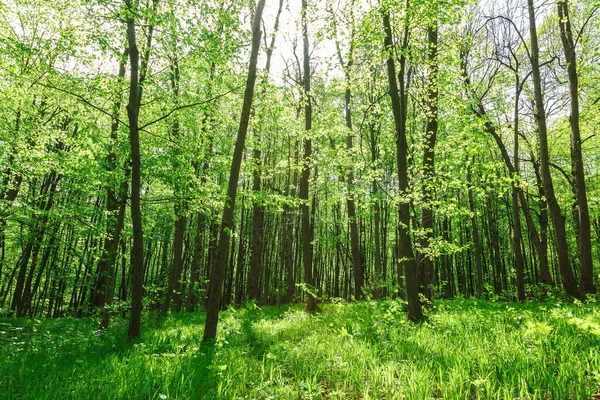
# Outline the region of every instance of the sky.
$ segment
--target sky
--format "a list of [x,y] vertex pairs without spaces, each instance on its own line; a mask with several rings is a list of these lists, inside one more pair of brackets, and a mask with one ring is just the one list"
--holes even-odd
[[[301,63],[302,61],[302,38],[300,28],[301,0],[284,0],[284,6],[281,14],[279,31],[276,40],[276,46],[272,58],[271,79],[278,83],[282,82],[287,60],[289,62],[294,60],[293,49],[295,41],[297,47],[296,52]],[[311,60],[315,63],[323,67],[326,60],[336,56],[335,43],[330,40],[322,40],[317,44],[313,39],[309,43],[311,55]],[[266,0],[265,10],[263,14],[263,20],[269,36],[269,41],[272,34],[276,15],[279,4],[279,0]],[[325,10],[319,10],[318,14],[310,18],[311,22],[309,25],[309,35],[325,23],[328,17]],[[319,3],[324,3],[324,1],[319,1]],[[265,65],[263,61],[260,65]],[[264,60],[264,52],[262,57]]]

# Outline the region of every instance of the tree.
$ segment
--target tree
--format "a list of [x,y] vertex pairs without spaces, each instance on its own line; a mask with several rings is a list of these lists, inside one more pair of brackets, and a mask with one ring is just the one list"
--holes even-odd
[[260,26],[265,0],[258,0],[252,22],[252,43],[244,98],[235,147],[228,183],[227,198],[224,206],[216,258],[211,277],[208,295],[207,312],[207,317],[203,336],[204,340],[213,340],[216,336],[219,310],[221,306],[222,288],[225,272],[233,219],[235,201],[243,152],[248,129],[256,79],[258,54],[260,47],[261,34]]
[[[408,318],[415,323],[423,319],[423,315],[418,292],[420,287],[417,278],[417,267],[412,246],[412,240],[410,236],[410,214],[407,196],[408,182],[407,153],[408,148],[406,136],[406,100],[405,85],[406,57],[404,53],[408,43],[409,30],[407,17],[405,17],[400,58],[400,70],[397,76],[393,55],[394,50],[390,17],[390,8],[383,7],[383,25],[385,34],[384,41],[384,48],[386,52],[389,89],[395,126],[397,167],[400,201],[398,208],[399,240],[399,260],[404,269],[406,284],[406,291],[408,303]],[[405,14],[408,15],[408,2],[405,9]],[[395,81],[398,75],[399,82]]]
[[427,28],[428,48],[428,94],[426,116],[427,120],[426,124],[422,166],[423,170],[423,204],[421,214],[421,225],[425,232],[421,240],[421,246],[424,250],[418,272],[421,289],[430,302],[433,298],[433,287],[434,267],[430,248],[433,237],[433,212],[431,204],[432,200],[432,185],[435,172],[434,166],[435,156],[435,145],[437,137],[438,123],[438,63],[437,59],[438,43],[438,25],[436,12],[434,21],[429,23]]
[[[353,57],[355,29],[354,13],[353,10],[355,6],[354,1],[351,1],[349,5],[350,19],[351,29],[349,41],[349,49],[344,60],[339,40],[337,38],[337,30],[335,18],[332,15],[336,38],[336,46],[338,59],[341,67],[344,72],[344,113],[345,125],[348,131],[346,138],[346,147],[349,157],[352,157],[353,149],[353,140],[354,134],[353,129],[351,101],[352,101],[352,70],[354,62]],[[347,181],[348,196],[346,201],[349,225],[350,227],[350,237],[353,271],[354,269],[355,293],[354,295],[357,300],[363,298],[363,290],[365,277],[364,258],[359,246],[358,228],[356,212],[355,195],[355,179],[353,167],[349,166],[347,176]]]
[[304,104],[304,133],[305,137],[304,142],[304,149],[302,169],[300,180],[300,188],[299,197],[301,201],[302,253],[302,257],[304,269],[304,281],[307,286],[307,304],[306,308],[307,312],[312,313],[316,312],[316,294],[312,292],[314,291],[313,268],[313,227],[311,227],[311,219],[309,211],[309,185],[312,149],[312,140],[310,136],[312,128],[311,72],[310,67],[310,59],[308,29],[308,4],[307,0],[302,0],[301,16],[302,20],[303,52],[303,95],[302,100]]
[[528,0],[529,27],[530,29],[530,56],[534,89],[534,95],[536,111],[535,116],[537,121],[539,142],[540,164],[541,173],[545,196],[547,200],[554,228],[559,268],[562,280],[563,286],[567,294],[574,297],[579,297],[580,293],[571,268],[568,253],[568,245],[566,237],[565,219],[561,212],[560,206],[555,195],[553,182],[550,170],[550,166],[546,120],[546,112],[544,108],[544,99],[542,90],[539,57],[539,48],[537,34],[535,8],[532,0]]
[[574,193],[578,211],[577,219],[580,268],[580,295],[584,300],[587,294],[595,293],[595,288],[593,280],[593,269],[591,235],[591,229],[584,170],[582,152],[582,142],[580,128],[579,91],[576,49],[572,31],[569,10],[568,0],[559,0],[557,4],[560,35],[567,67],[567,72],[569,84],[570,104],[570,115],[569,120],[571,131],[571,164]]
[[[264,216],[264,210],[261,204],[262,200],[260,198],[255,200],[253,207],[253,229],[250,268],[248,274],[248,281],[247,296],[251,299],[259,299],[259,287],[258,282],[261,272],[261,258],[263,246]],[[283,0],[280,0],[276,16],[270,43],[267,47],[266,63],[265,70],[265,81],[263,84],[263,90],[262,97],[264,97],[267,87],[269,74],[271,67],[271,61],[278,31],[280,18],[283,6]],[[253,152],[253,158],[256,165],[253,174],[253,190],[257,196],[260,196],[261,186],[261,147],[260,137],[257,138]]]

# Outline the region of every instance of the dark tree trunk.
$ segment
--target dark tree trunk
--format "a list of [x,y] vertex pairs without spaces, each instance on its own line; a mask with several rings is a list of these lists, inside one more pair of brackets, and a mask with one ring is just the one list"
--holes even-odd
[[[253,161],[254,165],[253,176],[253,192],[257,195],[253,203],[252,244],[250,262],[250,268],[248,273],[247,296],[251,299],[258,300],[259,296],[259,287],[258,283],[261,272],[261,260],[263,245],[264,217],[264,207],[261,203],[260,195],[261,187],[261,169],[262,163],[261,156],[261,141],[257,132],[255,147],[253,151]],[[275,44],[276,36],[279,25],[279,20],[283,5],[283,0],[280,0],[278,11],[276,17],[270,44],[267,50],[267,56],[265,70],[267,79],[270,71],[271,60]]]
[[169,275],[167,291],[165,294],[165,298],[162,307],[162,312],[167,312],[171,307],[171,303],[172,301],[177,312],[181,305],[181,280],[184,261],[183,254],[185,228],[187,223],[187,219],[185,215],[181,215],[181,211],[178,206],[175,214],[177,215],[177,219],[175,223],[175,228],[173,246],[173,259]]
[[[284,205],[284,214],[286,215],[285,238],[286,268],[286,302],[289,303],[293,300],[295,290],[294,267],[294,250],[293,246],[294,238],[294,220],[295,214],[294,209],[287,204]],[[297,171],[294,171],[292,183],[290,188],[291,162],[291,154],[288,154],[288,166],[286,190],[286,195],[295,198],[296,194],[296,189],[298,182],[298,176]],[[297,163],[299,155],[298,152],[299,142],[296,138],[294,148],[294,162]],[[289,138],[288,145],[289,153],[291,153],[291,138]]]
[[[106,234],[103,245],[103,251],[99,261],[97,277],[90,301],[90,308],[102,308],[106,304],[108,293],[109,279],[113,275],[116,252],[118,248],[123,221],[120,219],[121,215],[118,211],[120,207],[125,201],[128,186],[126,182],[129,177],[124,177],[125,186],[121,185],[120,198],[117,198],[117,194],[112,184],[107,185],[107,198],[106,205],[107,217]],[[122,91],[118,89],[118,95],[117,99],[113,105],[109,152],[107,156],[108,172],[113,173],[117,170],[116,159],[116,150],[118,137],[119,121],[119,111],[122,106]],[[119,65],[118,80],[119,84],[124,78],[127,58],[129,54],[129,49],[126,49],[122,55]]]
[[[174,212],[176,217],[173,247],[173,257],[168,280],[167,290],[162,307],[162,312],[167,312],[171,307],[172,301],[175,311],[180,311],[182,300],[182,274],[184,263],[184,258],[183,254],[185,230],[187,223],[188,201],[181,198],[186,193],[176,185],[175,189],[176,203],[174,207]],[[176,54],[171,55],[171,86],[176,106],[179,106],[180,82],[180,72],[178,59]],[[181,167],[181,147],[176,145],[174,149],[174,156],[173,169],[176,170]],[[180,134],[180,128],[179,121],[176,119],[171,130],[173,140],[178,141]]]
[[200,265],[202,257],[202,236],[205,226],[205,217],[202,212],[198,212],[196,216],[196,230],[194,234],[194,246],[192,259],[190,269],[190,286],[187,298],[186,309],[187,312],[193,312],[198,302],[198,295],[200,272]]
[[[48,223],[48,214],[54,203],[54,197],[58,183],[58,181],[62,178],[53,171],[45,179],[40,193],[43,197],[47,196],[47,200],[43,199],[39,201],[38,208],[43,214],[40,220],[35,222],[32,232],[32,237],[24,252],[21,263],[11,307],[11,311],[16,311],[17,317],[23,317],[25,313],[26,305],[31,299],[31,287],[33,276],[37,266],[37,262]],[[31,256],[31,266],[27,275],[27,268]]]
[[489,224],[488,247],[491,247],[492,251],[491,253],[494,272],[494,286],[495,294],[502,294],[502,285],[501,281],[502,277],[502,268],[500,246],[500,239],[497,221],[498,215],[493,195],[489,194],[488,197],[488,211],[487,215]]
[[513,249],[515,256],[515,265],[518,301],[525,301],[524,263],[521,245],[521,223],[519,211],[519,189],[518,179],[520,175],[519,154],[519,99],[521,90],[520,79],[518,75],[515,78],[515,86],[516,92],[514,109],[513,136],[514,145],[513,152],[513,157],[514,171],[512,189],[512,197],[513,241]]
[[[242,198],[242,207],[240,222],[238,253],[237,261],[236,282],[236,304],[241,305],[243,301],[245,293],[244,279],[245,275],[245,258],[246,254],[245,243],[245,236],[244,231],[247,219],[246,211],[243,205],[244,201],[244,198]],[[246,288],[246,294],[247,292],[247,286]]]
[[254,200],[253,205],[252,231],[250,265],[247,282],[247,297],[250,299],[259,300],[259,278],[262,272],[262,268],[261,260],[263,245],[264,217],[264,210],[260,200],[261,180],[261,175],[260,171],[261,165],[261,157],[260,144],[256,142],[256,146],[253,152],[253,160],[254,164],[253,179],[253,185],[252,189],[257,196]]
[[303,54],[303,81],[304,89],[303,96],[305,116],[305,124],[304,128],[305,132],[303,164],[300,180],[300,191],[299,195],[301,202],[302,254],[304,270],[304,282],[308,287],[306,311],[310,313],[316,312],[316,299],[313,293],[314,288],[313,271],[313,259],[312,231],[310,222],[309,201],[309,190],[310,168],[312,149],[312,142],[310,136],[312,125],[312,105],[310,89],[311,85],[310,72],[310,62],[307,17],[307,0],[302,0],[302,12]]
[[17,316],[24,317],[30,310],[32,305],[32,301],[38,290],[44,270],[46,266],[51,253],[56,246],[56,242],[59,228],[60,228],[60,221],[54,227],[52,232],[50,232],[50,237],[45,247],[44,254],[42,258],[35,282],[33,282],[33,277],[35,268],[33,263],[23,291],[23,294],[21,303],[21,307],[17,309]]
[[467,181],[469,184],[468,198],[470,211],[471,211],[471,226],[472,238],[474,246],[475,259],[477,279],[477,296],[481,297],[484,291],[483,282],[483,269],[481,255],[482,254],[481,247],[481,243],[479,235],[479,231],[477,221],[477,216],[473,192],[471,185],[471,168],[469,167],[467,174]]
[[[346,201],[347,205],[348,219],[350,230],[350,238],[352,262],[354,272],[355,294],[357,301],[363,297],[363,289],[365,277],[364,263],[363,265],[364,256],[360,250],[357,224],[354,188],[355,184],[354,179],[354,171],[350,165],[347,177],[347,182],[348,196]],[[345,85],[344,110],[346,127],[348,131],[346,139],[346,149],[348,153],[348,157],[352,157],[353,145],[353,131],[351,107],[351,101],[352,97],[351,88],[351,69],[353,66],[353,39],[354,31],[353,29],[350,45],[350,49],[347,55],[347,62],[344,62],[339,43],[336,42],[339,61],[342,68],[345,72]]]
[[[444,253],[442,256],[442,266],[444,273],[442,280],[445,281],[444,286],[444,298],[449,299],[453,297],[454,293],[453,276],[451,260],[451,255]],[[450,242],[450,233],[451,225],[450,221],[448,217],[444,217],[442,224],[442,232],[443,240],[448,243]]]
[[422,168],[423,166],[423,181],[422,185],[423,203],[421,214],[421,225],[424,230],[424,234],[421,240],[421,247],[424,252],[421,257],[418,271],[420,287],[422,292],[430,302],[433,300],[433,287],[434,269],[432,257],[428,254],[433,238],[433,212],[431,203],[433,199],[433,178],[435,174],[435,169],[434,165],[435,157],[435,145],[437,136],[438,124],[438,70],[437,57],[438,35],[437,21],[427,28],[428,38],[428,88],[427,111],[427,122],[424,143]]
[[132,278],[132,286],[131,309],[128,332],[128,340],[138,337],[140,332],[140,323],[142,307],[142,296],[144,275],[143,252],[143,235],[140,198],[141,176],[140,142],[138,126],[140,105],[139,78],[139,52],[136,37],[136,25],[133,18],[134,10],[130,0],[125,0],[129,15],[127,19],[127,38],[129,47],[130,69],[129,102],[127,106],[127,111],[129,124],[130,138],[132,175],[131,180],[131,212],[133,228],[133,262],[131,266]]
[[[408,175],[407,154],[408,150],[406,134],[407,97],[405,91],[405,55],[401,56],[399,77],[400,81],[398,86],[394,58],[392,31],[390,21],[390,14],[389,9],[383,12],[383,23],[385,35],[384,42],[384,48],[387,53],[387,67],[389,88],[395,125],[399,190],[400,196],[406,196],[408,189]],[[416,323],[423,319],[423,315],[419,297],[419,283],[417,277],[417,267],[412,246],[412,240],[410,236],[410,215],[408,199],[404,199],[400,204],[398,209],[399,235],[399,260],[404,269],[406,281],[406,291],[408,303],[408,319]],[[403,43],[403,48],[407,48],[408,36],[408,26],[406,21],[405,24]]]
[[[125,179],[120,186],[120,201],[119,212],[117,220],[117,225],[114,234],[114,239],[111,245],[107,262],[110,267],[110,274],[106,286],[106,290],[104,296],[104,308],[102,313],[101,326],[100,324],[101,329],[107,329],[110,318],[109,307],[113,301],[114,289],[116,285],[116,271],[118,247],[125,219],[127,194],[128,190],[128,184]],[[125,267],[123,264],[123,270]]]
[[528,0],[531,58],[532,73],[534,85],[534,94],[539,141],[540,164],[543,186],[554,228],[559,269],[565,291],[569,296],[580,297],[580,292],[569,261],[568,246],[566,236],[565,219],[561,212],[560,206],[555,195],[550,169],[549,153],[547,136],[546,117],[546,113],[544,107],[544,103],[539,62],[539,48],[538,44],[534,5],[532,0]]
[[257,72],[257,62],[261,36],[260,26],[265,0],[259,0],[255,12],[252,25],[252,43],[248,73],[241,116],[228,184],[228,188],[219,235],[219,239],[215,263],[210,280],[207,307],[207,316],[203,338],[208,341],[216,338],[218,319],[222,294],[223,281],[226,270],[231,230],[233,223],[234,209],[241,164],[245,142],[247,134]]
[[568,0],[561,0],[556,2],[558,7],[558,18],[560,29],[560,34],[567,66],[567,73],[569,82],[570,104],[571,113],[569,119],[571,131],[571,157],[573,185],[578,212],[575,219],[578,224],[578,229],[580,265],[580,294],[583,300],[587,295],[596,292],[593,280],[593,268],[590,219],[589,214],[582,153],[582,143],[579,124],[579,93],[576,51],[570,21]]

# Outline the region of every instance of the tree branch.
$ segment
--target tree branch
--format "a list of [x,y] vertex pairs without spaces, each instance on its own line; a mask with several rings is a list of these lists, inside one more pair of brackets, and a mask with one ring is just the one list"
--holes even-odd
[[166,114],[154,120],[143,125],[138,129],[142,130],[167,118],[177,111],[183,109],[201,105],[212,102],[233,92],[243,87],[243,85],[234,88],[224,93],[218,95],[212,98],[198,102],[193,103],[180,106],[174,108]]

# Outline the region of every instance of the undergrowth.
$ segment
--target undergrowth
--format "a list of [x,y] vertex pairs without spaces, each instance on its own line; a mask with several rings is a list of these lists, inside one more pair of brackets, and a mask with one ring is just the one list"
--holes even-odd
[[520,304],[470,300],[437,301],[426,322],[416,325],[407,322],[402,302],[389,300],[327,305],[315,316],[306,315],[300,306],[229,310],[221,314],[217,343],[201,343],[204,318],[202,313],[146,316],[141,336],[135,344],[125,343],[127,321],[118,320],[105,332],[97,332],[97,322],[93,318],[48,320],[0,319],[0,399],[390,399],[584,399],[592,397],[600,388],[600,312],[595,304],[533,303]]

